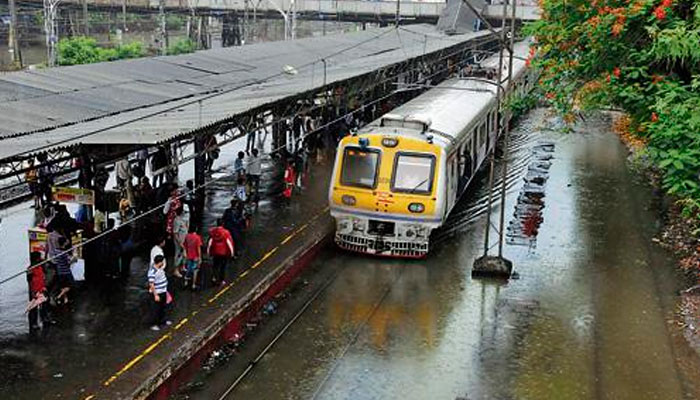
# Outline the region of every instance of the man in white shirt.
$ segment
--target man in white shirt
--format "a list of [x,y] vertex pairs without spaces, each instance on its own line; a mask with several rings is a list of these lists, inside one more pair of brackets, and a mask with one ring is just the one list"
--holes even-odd
[[[159,237],[158,240],[159,240],[152,248],[150,252],[149,265],[149,270],[155,267],[155,262],[154,264],[155,257],[159,255],[165,257],[163,249],[166,243],[165,237]],[[164,265],[164,269],[168,265]],[[166,263],[166,261],[163,262]]]
[[259,154],[258,149],[253,149],[250,156],[248,157],[247,164],[248,181],[250,182],[251,188],[251,192],[254,187],[255,193],[255,201],[259,200],[259,189],[260,179],[262,172],[262,158]]
[[130,182],[132,176],[131,167],[129,162],[127,158],[125,158],[118,161],[115,165],[116,174],[117,178],[117,184],[119,188],[124,188],[127,186],[127,182]]

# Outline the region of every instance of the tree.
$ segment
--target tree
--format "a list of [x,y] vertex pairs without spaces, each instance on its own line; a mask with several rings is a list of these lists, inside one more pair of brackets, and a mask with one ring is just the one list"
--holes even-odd
[[646,142],[646,153],[662,173],[664,186],[668,192],[681,198],[686,206],[686,211],[698,211],[700,207],[700,62],[700,6],[693,0],[540,0],[542,19],[527,26],[524,30],[536,38],[529,61],[543,72],[538,82],[545,99],[559,111],[567,122],[572,122],[577,114],[607,107],[621,108],[630,118],[632,132]]

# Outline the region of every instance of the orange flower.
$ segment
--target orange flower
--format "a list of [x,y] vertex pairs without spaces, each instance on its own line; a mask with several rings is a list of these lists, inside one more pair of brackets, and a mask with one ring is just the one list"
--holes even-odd
[[632,5],[631,10],[630,9],[631,14],[636,14],[640,12],[644,7],[644,3],[641,1],[637,1]]
[[613,75],[617,78],[619,78],[621,74],[621,71],[619,67],[615,67],[613,70]]
[[555,94],[552,92],[547,92],[545,95],[546,98],[550,100],[554,99],[555,98]]
[[621,24],[616,22],[612,27],[611,30],[613,36],[619,36],[620,34],[624,29],[624,24]]
[[661,2],[661,6],[664,7],[671,7],[673,3],[673,0],[664,0]]
[[665,77],[654,74],[653,76],[652,74],[652,83],[655,84],[659,82],[663,81],[664,78]]
[[654,112],[652,112],[651,117],[651,121],[653,122],[657,122],[658,120],[658,115]]

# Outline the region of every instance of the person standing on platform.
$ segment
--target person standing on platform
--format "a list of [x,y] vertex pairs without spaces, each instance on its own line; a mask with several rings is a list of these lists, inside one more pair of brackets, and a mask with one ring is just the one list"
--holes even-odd
[[168,291],[168,280],[165,271],[165,260],[164,256],[159,254],[152,260],[153,266],[149,268],[148,275],[149,292],[153,297],[153,313],[151,330],[155,331],[159,331],[161,325],[170,325],[173,323],[166,318],[166,307],[168,303],[169,296]]
[[126,157],[116,162],[115,166],[117,182],[117,185],[120,190],[123,190],[127,188],[127,184],[131,179],[132,175],[130,162],[127,157]]
[[241,151],[239,151],[237,155],[237,157],[234,161],[234,171],[236,175],[236,177],[245,176],[245,170],[244,161],[245,153]]
[[154,267],[154,261],[157,256],[161,256],[165,257],[164,251],[164,247],[166,243],[165,237],[160,236],[157,240],[156,244],[151,248],[149,260],[149,269]]
[[29,187],[31,193],[33,197],[34,203],[33,208],[39,211],[40,207],[40,196],[41,196],[39,188],[38,175],[37,169],[34,166],[34,158],[30,158],[28,161],[28,165],[27,169],[25,173],[25,180]]
[[160,146],[153,156],[151,158],[151,169],[153,177],[153,188],[157,188],[164,183],[165,179],[165,168],[168,164],[168,156],[164,147]]
[[48,295],[45,280],[44,266],[39,264],[42,260],[41,253],[35,251],[30,254],[31,267],[27,272],[27,277],[29,288],[28,321],[29,319],[30,332],[36,332],[39,328],[39,321],[40,319],[44,328],[50,323],[48,315],[47,305]]
[[183,206],[182,205],[179,196],[177,185],[173,185],[170,189],[170,194],[163,209],[163,212],[166,218],[166,232],[169,237],[172,237],[173,233],[173,224],[176,214],[177,209]]
[[[258,150],[254,148],[251,153],[248,159],[247,163],[247,167],[248,181],[251,188],[251,195],[256,203],[259,201],[259,193],[260,181],[262,173],[262,159],[260,155]],[[254,188],[254,197],[252,194]]]
[[287,160],[287,165],[285,171],[284,178],[285,188],[283,192],[284,198],[289,201],[292,195],[294,186],[296,182],[296,174],[294,168],[294,164],[291,160]]
[[217,221],[217,226],[211,229],[209,233],[210,237],[208,242],[207,253],[213,258],[213,269],[214,275],[211,281],[215,284],[219,283],[225,285],[226,269],[229,259],[231,259],[235,253],[234,243],[230,233],[223,225],[223,221],[220,217]]
[[182,205],[176,210],[173,222],[173,236],[172,236],[174,248],[174,267],[176,272],[181,274],[181,273],[185,268],[186,261],[185,254],[184,241],[189,229],[189,223],[188,219],[184,214],[184,208]]
[[201,263],[202,256],[201,252],[203,243],[201,236],[197,233],[197,229],[195,225],[190,225],[188,234],[184,237],[183,245],[186,256],[186,263],[185,286],[186,288],[191,281],[191,290],[197,290],[197,280]]
[[60,254],[55,257],[54,262],[56,267],[58,287],[60,291],[56,297],[56,304],[67,304],[69,301],[68,295],[74,284],[74,280],[71,269],[71,266],[74,261],[72,254],[69,250],[71,247],[70,241],[64,237],[60,237],[58,242],[60,250]]
[[138,150],[136,154],[137,163],[140,170],[143,175],[138,178],[141,179],[145,174],[147,162],[149,156],[149,152],[147,148],[143,148],[139,150]]

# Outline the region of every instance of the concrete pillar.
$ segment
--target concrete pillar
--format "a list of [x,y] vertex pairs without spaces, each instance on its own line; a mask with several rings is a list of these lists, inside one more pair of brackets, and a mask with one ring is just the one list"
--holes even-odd
[[195,207],[198,214],[196,217],[197,222],[201,223],[201,211],[203,210],[205,201],[205,191],[202,187],[206,181],[206,156],[204,151],[205,149],[206,137],[199,136],[195,138],[194,145],[195,146],[194,150],[196,155],[194,162],[194,184],[196,188],[202,188],[196,190],[194,197],[196,203]]

